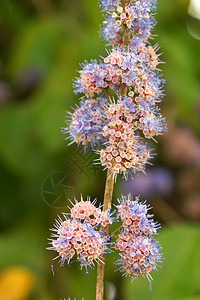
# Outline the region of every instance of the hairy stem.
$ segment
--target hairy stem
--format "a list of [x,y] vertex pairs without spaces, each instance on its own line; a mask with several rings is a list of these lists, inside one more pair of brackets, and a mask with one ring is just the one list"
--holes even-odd
[[112,238],[115,234],[116,233],[124,226],[122,226],[118,227],[115,231],[112,232]]
[[[126,47],[129,46],[131,37],[131,32],[130,28],[128,28],[126,24],[122,24],[122,33],[123,49],[126,45]],[[124,83],[123,82],[119,88],[119,92],[122,98],[123,101],[124,95],[126,95],[127,91],[127,85]],[[123,8],[124,14],[125,12],[125,7],[129,5],[130,0],[122,0],[121,3]]]
[[[104,282],[105,262],[105,252],[102,257],[103,262],[99,262],[97,269],[97,273],[96,290],[96,300],[103,300],[104,290]],[[107,173],[107,177],[106,181],[104,197],[103,210],[104,211],[111,207],[112,202],[112,198],[114,185],[114,176],[111,171],[111,170],[108,169]],[[106,235],[109,234],[109,225],[107,225],[106,228],[101,228],[102,231],[104,231]]]
[[112,104],[111,98],[109,94],[109,88],[108,87],[104,89],[105,94],[110,104]]
[[[122,24],[122,35],[123,47],[128,46],[129,46],[131,37],[131,29],[127,27],[127,25],[126,24]],[[123,8],[124,14],[125,12],[125,7],[128,6],[128,5],[130,1],[131,0],[122,0],[121,3]]]

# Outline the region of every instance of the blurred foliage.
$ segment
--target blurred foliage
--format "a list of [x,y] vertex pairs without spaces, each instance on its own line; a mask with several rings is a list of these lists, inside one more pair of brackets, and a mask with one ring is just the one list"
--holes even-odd
[[[1,0],[0,5],[0,181],[1,196],[0,211],[0,292],[2,300],[54,300],[70,296],[78,299],[94,299],[96,270],[91,270],[87,276],[81,271],[76,263],[70,268],[60,268],[57,261],[53,263],[56,276],[52,276],[51,267],[53,255],[45,250],[47,246],[48,228],[52,226],[56,215],[67,209],[66,191],[79,197],[80,193],[97,197],[102,203],[105,176],[100,167],[92,165],[95,155],[84,153],[74,145],[68,147],[61,130],[65,123],[65,111],[78,102],[78,97],[73,94],[72,81],[76,76],[79,63],[105,54],[104,45],[98,36],[99,25],[103,20],[96,1],[84,0],[71,1],[67,0],[17,0]],[[153,274],[152,292],[149,291],[148,281],[142,278],[132,283],[114,271],[114,254],[107,260],[106,273],[108,284],[114,288],[116,300],[143,299],[195,300],[200,299],[200,263],[199,259],[200,243],[199,221],[200,217],[200,192],[199,181],[200,143],[199,139],[200,129],[200,63],[199,59],[200,41],[200,22],[188,14],[189,0],[159,0],[157,22],[153,44],[157,42],[161,45],[162,59],[166,64],[160,66],[166,79],[166,96],[162,105],[162,110],[170,127],[170,134],[159,141],[156,151],[158,155],[154,161],[155,165],[162,166],[167,170],[174,182],[172,190],[164,195],[154,187],[154,210],[156,217],[163,225],[159,238],[166,259],[158,273]],[[43,189],[47,181],[62,173],[68,176],[61,182],[54,182],[50,189],[52,195],[63,194],[58,202],[46,198]],[[128,189],[119,178],[115,188],[115,200],[123,190],[127,193]],[[16,299],[5,293],[5,287],[11,290],[15,281],[19,283],[15,293]],[[183,142],[178,140],[173,148],[176,135],[185,135],[180,126],[189,128]],[[111,300],[107,287],[107,300]],[[172,132],[176,132],[172,139]]]
[[[22,299],[26,299],[29,294],[34,282],[34,274],[28,270],[29,269],[22,267],[15,266],[11,267],[8,267],[3,270],[0,274],[1,281],[0,282],[0,290],[1,298],[3,299],[18,300]],[[10,288],[12,285],[12,289]]]

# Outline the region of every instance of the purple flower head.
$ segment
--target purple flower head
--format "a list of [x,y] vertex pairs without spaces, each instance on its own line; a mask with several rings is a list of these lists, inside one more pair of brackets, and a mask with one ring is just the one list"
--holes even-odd
[[108,104],[108,99],[101,97],[94,99],[90,98],[86,100],[84,99],[81,101],[80,106],[75,109],[73,114],[70,114],[70,120],[67,127],[63,128],[63,132],[69,134],[71,139],[72,143],[75,142],[84,146],[85,147],[90,146],[94,147],[95,145],[99,145],[104,140],[103,133],[103,127],[108,123],[105,117],[104,106]]
[[101,38],[105,40],[109,40],[111,39],[113,46],[118,44],[121,45],[121,39],[120,28],[115,26],[115,22],[113,18],[112,17],[108,17],[108,19],[102,23],[104,24],[100,26],[100,32],[99,30],[100,36]]
[[79,71],[80,74],[80,78],[77,78],[74,83],[75,93],[84,93],[87,97],[91,96],[93,97],[95,92],[96,93],[98,94],[102,92],[102,88],[106,88],[107,86],[106,82],[104,80],[106,73],[105,66],[102,62],[98,63],[96,60],[92,60],[89,64],[86,60],[82,66],[83,70]]
[[120,101],[115,104],[110,105],[106,110],[107,119],[110,120],[103,128],[104,136],[106,141],[104,145],[105,146],[100,152],[100,158],[101,164],[112,171],[116,175],[120,173],[124,174],[125,178],[129,174],[144,170],[145,165],[150,157],[150,152],[145,145],[135,133],[138,128],[134,125],[137,125],[136,119],[137,115],[126,107]]
[[129,193],[129,195],[127,196],[123,196],[118,200],[119,204],[119,205],[116,206],[118,211],[118,215],[122,222],[122,227],[124,232],[130,232],[136,234],[143,234],[147,236],[149,236],[153,235],[157,233],[157,229],[160,228],[159,224],[154,222],[151,215],[148,214],[149,206],[146,202],[139,202],[139,198],[137,196],[134,201]]
[[101,225],[103,227],[110,223],[112,214],[109,210],[102,212],[100,208],[96,208],[94,204],[96,200],[91,203],[89,197],[85,202],[81,196],[81,201],[75,203],[71,210],[70,214],[64,214],[64,221],[59,217],[56,221],[55,228],[51,229],[54,232],[50,241],[51,246],[47,249],[56,251],[59,254],[56,258],[60,257],[60,263],[62,267],[67,260],[68,265],[75,256],[80,263],[81,268],[86,267],[87,272],[87,266],[93,267],[95,261],[102,260],[103,253],[110,252],[108,245],[110,246],[109,237],[107,236],[97,228]]
[[163,131],[167,132],[165,121],[165,119],[159,114],[155,115],[151,110],[149,111],[145,111],[142,117],[140,117],[139,122],[139,127],[143,132],[146,138],[150,138],[156,135],[156,136],[162,134]]
[[133,235],[131,232],[127,233],[121,232],[118,237],[115,245],[115,249],[120,251],[119,256],[120,254],[120,259],[117,260],[115,264],[120,268],[117,271],[125,272],[123,273],[130,276],[134,279],[139,276],[147,277],[149,281],[152,280],[150,273],[152,270],[156,270],[159,262],[162,262],[162,255],[159,251],[162,249],[157,241],[154,240],[150,237],[142,235]]
[[99,7],[102,7],[104,12],[106,10],[110,11],[114,10],[114,7],[119,5],[119,0],[100,0],[99,3]]
[[115,245],[115,249],[121,251],[119,252],[120,258],[116,261],[116,265],[119,266],[119,271],[124,272],[125,275],[130,275],[133,279],[139,276],[146,276],[150,281],[152,278],[150,272],[157,269],[157,264],[161,262],[162,254],[159,252],[161,248],[158,242],[153,239],[153,236],[157,233],[157,229],[160,228],[159,224],[154,222],[151,215],[148,212],[150,208],[146,202],[140,202],[137,196],[134,201],[130,194],[126,196],[122,195],[118,202],[120,203],[116,207],[118,212],[118,216],[122,223],[121,229],[117,237]]
[[143,100],[155,102],[161,95],[162,86],[163,82],[155,68],[159,62],[157,55],[154,48],[150,46],[146,47],[143,42],[138,48],[137,46],[133,54],[128,48],[123,49],[119,46],[111,50],[107,57],[104,58],[104,62],[97,63],[96,60],[89,63],[85,62],[81,71],[79,71],[80,77],[76,79],[74,86],[76,93],[85,93],[87,97],[92,97],[96,94],[102,93],[109,88],[119,91],[119,89],[122,83],[133,88],[138,95],[136,100],[143,99]]
[[100,1],[99,7],[104,7],[102,11],[106,21],[103,22],[103,26],[101,26],[100,36],[107,41],[113,46],[123,44],[123,29],[125,25],[130,31],[130,45],[139,45],[143,42],[147,42],[153,28],[156,22],[152,14],[156,8],[157,1],[153,1],[145,0],[142,1],[138,0],[135,1],[131,0],[127,6],[123,6],[123,1],[108,1]]

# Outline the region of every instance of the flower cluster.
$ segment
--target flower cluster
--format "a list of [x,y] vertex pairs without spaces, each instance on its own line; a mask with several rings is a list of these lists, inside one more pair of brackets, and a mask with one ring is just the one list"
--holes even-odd
[[123,45],[123,32],[124,28],[128,28],[130,32],[130,43],[133,47],[137,45],[144,41],[146,42],[151,35],[151,31],[156,22],[152,14],[156,9],[157,0],[132,0],[128,1],[120,0],[116,1],[112,0],[100,0],[99,6],[103,8],[103,14],[105,18],[103,25],[100,29],[100,36],[110,44],[114,46],[117,44]]
[[120,259],[117,260],[115,264],[119,266],[119,270],[125,273],[125,275],[130,275],[133,279],[139,276],[145,276],[151,281],[151,277],[150,272],[157,269],[157,263],[161,262],[162,254],[159,252],[161,248],[158,242],[153,239],[153,235],[157,234],[157,229],[159,228],[159,224],[153,222],[152,215],[148,215],[149,206],[144,202],[139,202],[139,197],[133,200],[129,194],[128,196],[122,196],[117,206],[119,218],[121,219],[122,223],[122,228],[117,238],[115,245],[115,249],[120,251]]
[[104,227],[108,224],[112,223],[112,219],[111,214],[109,210],[102,212],[100,208],[95,207],[94,203],[91,203],[89,197],[85,202],[81,196],[81,201],[75,203],[71,209],[70,214],[64,214],[64,221],[59,217],[56,221],[55,228],[52,229],[53,232],[52,237],[50,244],[53,246],[48,249],[58,251],[58,256],[56,257],[61,257],[60,262],[63,266],[66,260],[68,264],[76,254],[77,260],[80,262],[81,268],[85,266],[87,271],[87,266],[93,266],[95,261],[102,261],[102,254],[109,250],[108,247],[109,244],[108,239],[110,238],[100,231],[98,225]]
[[125,273],[125,275],[130,275],[133,279],[139,276],[147,277],[150,281],[152,278],[149,273],[153,270],[157,270],[157,263],[161,261],[162,254],[159,252],[161,249],[158,242],[149,237],[147,237],[140,235],[135,236],[129,233],[129,234],[125,233],[121,233],[117,239],[115,249],[120,251],[121,258],[116,261],[116,265],[120,268],[118,270]]
[[106,147],[100,151],[100,156],[101,164],[109,169],[112,169],[116,173],[124,173],[128,170],[135,171],[142,170],[150,155],[149,151],[142,143],[138,141],[138,138],[135,134],[134,120],[136,115],[124,107],[123,103],[117,103],[119,104],[114,104],[108,107],[106,111],[107,115],[107,119],[111,121],[103,128],[104,135],[108,140],[105,144]]
[[108,99],[101,97],[94,99],[90,98],[85,100],[84,98],[81,102],[79,107],[75,108],[73,114],[70,114],[70,119],[68,123],[67,121],[68,126],[62,129],[64,133],[69,133],[71,138],[72,143],[75,142],[82,145],[86,147],[89,145],[93,146],[100,144],[103,138],[103,133],[102,128],[107,122],[105,115],[105,111],[104,106],[108,104]]
[[[99,4],[105,17],[104,25],[102,28],[102,35],[113,47],[101,61],[93,60],[89,62],[85,61],[74,83],[75,94],[81,93],[85,94],[86,98],[81,98],[80,107],[77,107],[71,117],[69,124],[69,128],[64,128],[64,132],[69,133],[72,141],[85,146],[100,147],[102,148],[96,152],[100,154],[100,161],[103,167],[110,169],[114,175],[121,173],[127,178],[127,174],[139,171],[144,171],[146,165],[150,157],[151,152],[144,141],[144,138],[150,139],[161,134],[166,130],[166,126],[165,121],[156,105],[160,102],[163,96],[163,87],[164,81],[157,68],[158,64],[161,62],[157,53],[158,45],[152,47],[147,41],[150,35],[150,32],[155,21],[152,15],[156,8],[157,0],[101,0]],[[110,95],[114,93],[114,97],[112,101]]]
[[99,65],[96,60],[92,60],[89,64],[86,60],[83,65],[82,63],[82,69],[84,70],[79,71],[80,75],[80,78],[77,78],[74,85],[76,94],[77,93],[85,93],[86,97],[93,96],[95,92],[97,94],[102,93],[102,89],[107,87],[108,86],[106,82],[105,81],[105,76],[106,78],[108,72],[107,71],[104,64],[101,61]]
[[164,118],[158,113],[155,114],[153,109],[151,110],[146,110],[148,111],[143,110],[139,118],[138,128],[142,130],[145,137],[147,138],[151,138],[156,135],[162,134],[163,131],[166,131],[166,127]]
[[163,80],[158,75],[156,68],[158,64],[158,57],[155,52],[154,48],[150,46],[146,47],[145,44],[141,44],[138,48],[137,46],[135,53],[127,49],[124,50],[120,47],[112,49],[106,58],[98,64],[97,61],[85,62],[82,67],[83,69],[79,71],[80,75],[76,80],[74,84],[76,94],[77,93],[85,93],[87,97],[91,96],[93,97],[95,93],[98,94],[109,88],[118,91],[120,87],[123,83],[134,89],[137,97],[136,101],[143,99],[151,103],[155,103],[161,97]]
[[159,229],[159,224],[155,223],[152,218],[152,217],[153,216],[148,214],[148,210],[150,209],[149,205],[144,202],[139,202],[139,198],[137,196],[134,201],[132,200],[130,195],[126,196],[121,196],[121,198],[119,202],[120,203],[117,207],[119,216],[121,218],[122,224],[122,225],[126,231],[127,228],[129,232],[130,231],[135,234],[141,233],[145,235],[149,235],[156,234],[158,227]]
[[[85,200],[81,197],[79,203],[75,198],[75,203],[73,204],[69,214],[63,213],[64,221],[59,217],[56,221],[55,228],[51,229],[53,232],[49,249],[57,252],[62,267],[66,261],[68,265],[75,256],[80,263],[81,269],[86,266],[86,272],[88,266],[93,267],[95,261],[103,261],[103,254],[111,250],[107,247],[112,244],[114,248],[120,252],[120,259],[116,260],[116,265],[119,266],[119,270],[125,273],[125,275],[130,275],[133,279],[138,276],[146,276],[150,281],[151,277],[150,272],[157,269],[157,263],[161,262],[162,254],[159,252],[161,249],[158,243],[153,238],[160,226],[152,220],[152,215],[148,214],[149,206],[146,202],[140,202],[138,197],[134,201],[129,194],[128,196],[122,196],[117,206],[118,217],[122,222],[121,228],[115,242],[110,243],[110,237],[106,235],[103,229],[108,225],[112,223],[118,219],[113,216],[114,212],[111,213],[109,209],[103,212],[100,207],[95,206],[97,199],[91,202],[89,197]],[[102,227],[102,231],[98,228]]]

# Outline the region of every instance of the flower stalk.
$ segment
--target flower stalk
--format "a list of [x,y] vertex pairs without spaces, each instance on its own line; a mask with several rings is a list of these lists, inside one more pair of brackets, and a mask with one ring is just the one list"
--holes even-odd
[[[105,211],[110,208],[111,208],[113,191],[114,185],[114,175],[110,169],[108,169],[104,195],[103,210],[104,211]],[[106,254],[104,254],[103,257],[103,262],[100,262],[97,267],[97,271],[96,290],[96,300],[103,300],[104,294],[104,284],[105,264],[105,260]],[[123,28],[122,33],[123,47],[129,45],[130,41],[131,34],[131,30],[125,25],[127,24],[123,24],[122,27]],[[127,93],[127,87],[123,82],[119,88],[119,92],[121,96],[123,100],[123,96]],[[122,5],[124,13],[125,11],[125,6],[129,4],[130,0],[122,0]],[[105,234],[108,235],[109,233],[109,223],[105,229]],[[109,97],[107,89],[106,90],[106,95],[109,100]]]
[[[103,257],[103,261],[98,263],[97,270],[96,290],[96,300],[103,300],[104,290],[104,282],[105,264],[105,260],[106,254],[104,253]],[[114,177],[111,171],[108,168],[107,175],[105,189],[103,207],[103,211],[106,211],[107,209],[111,208],[113,191],[114,185]],[[101,228],[105,233],[107,236],[109,233],[109,223],[105,228]]]

